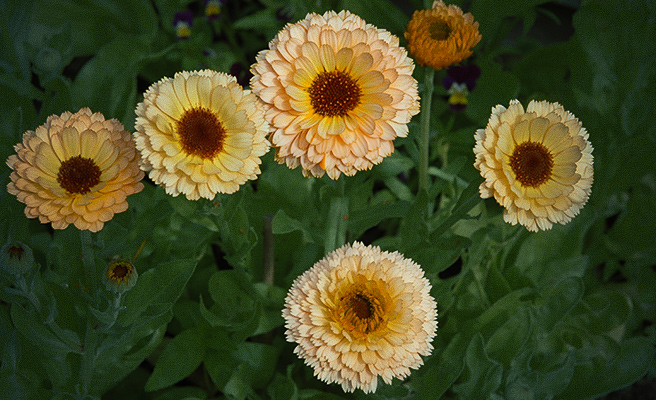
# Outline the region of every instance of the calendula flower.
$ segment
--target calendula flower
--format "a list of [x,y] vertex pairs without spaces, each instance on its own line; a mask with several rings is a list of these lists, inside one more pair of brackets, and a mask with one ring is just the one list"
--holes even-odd
[[254,94],[242,88],[233,76],[224,73],[208,70],[175,73],[174,78],[165,78],[155,83],[146,91],[143,102],[137,104],[135,141],[143,159],[142,167],[156,183],[163,186],[168,194],[176,197],[181,193],[191,200],[202,198],[213,199],[217,193],[233,193],[245,182],[256,178],[260,171],[260,157],[268,151],[269,143],[266,138],[269,128],[264,116],[264,111]]
[[429,355],[433,348],[431,343],[437,328],[437,316],[436,303],[429,293],[431,286],[418,264],[396,252],[386,252],[377,247],[356,242],[333,251],[295,280],[286,298],[284,312],[287,341],[298,343],[294,351],[312,368],[319,379],[329,383],[338,382],[347,393],[361,388],[365,393],[376,391],[379,375],[387,385],[395,378],[401,379],[410,375],[410,368],[416,369],[423,364],[422,355]]
[[123,293],[134,287],[138,278],[138,274],[132,263],[126,260],[119,260],[109,264],[102,278],[107,290],[117,293]]
[[8,192],[17,196],[18,200],[26,204],[25,213],[28,218],[38,218],[43,223],[51,223],[54,229],[64,229],[71,223],[81,230],[99,231],[117,213],[125,211],[128,207],[126,197],[143,189],[142,179],[144,175],[139,168],[139,157],[130,133],[123,129],[123,125],[115,119],[106,120],[101,113],[92,113],[87,107],[75,113],[65,112],[59,116],[51,115],[44,124],[33,131],[27,131],[23,136],[23,141],[14,147],[17,153],[7,158],[7,165],[13,170],[10,176],[11,181],[7,187]]
[[405,49],[401,48],[397,37],[384,30],[376,28],[348,11],[329,11],[322,15],[311,13],[295,24],[289,24],[269,43],[269,49],[260,52],[252,69],[251,87],[266,106],[266,116],[272,127],[271,142],[276,149],[276,159],[291,168],[301,165],[305,176],[322,177],[326,171],[332,179],[337,179],[341,174],[352,175],[361,170],[369,169],[394,151],[393,140],[397,137],[405,137],[408,132],[407,122],[419,111],[417,83],[412,76],[414,66]]
[[518,100],[512,100],[508,109],[500,105],[493,108],[487,127],[476,131],[474,152],[476,156],[475,166],[486,180],[479,187],[482,198],[494,197],[499,204],[505,207],[504,220],[514,225],[519,223],[531,231],[548,230],[555,223],[565,224],[578,214],[589,198],[593,177],[593,148],[588,140],[588,133],[577,118],[557,103],[531,101],[525,112]]
[[408,50],[420,66],[429,66],[437,71],[458,63],[472,55],[472,49],[482,38],[478,30],[479,23],[474,21],[474,17],[469,13],[463,15],[463,11],[456,5],[446,5],[442,0],[435,0],[431,9],[419,10],[415,11],[407,27],[405,34],[408,44]]
[[178,39],[188,39],[191,35],[191,28],[193,25],[193,13],[190,11],[182,11],[180,12],[176,12],[174,17],[173,24]]

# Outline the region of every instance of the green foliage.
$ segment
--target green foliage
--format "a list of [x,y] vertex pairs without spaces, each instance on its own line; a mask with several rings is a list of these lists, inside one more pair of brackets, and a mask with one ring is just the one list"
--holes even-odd
[[[656,223],[655,129],[651,110],[656,109],[656,4],[647,0],[625,2],[512,0],[499,2],[467,1],[484,37],[469,61],[481,67],[481,75],[463,113],[450,112],[441,83],[445,71],[437,72],[431,127],[430,186],[417,193],[419,115],[409,125],[409,137],[395,140],[395,153],[377,165],[352,177],[311,179],[274,161],[274,150],[262,158],[262,175],[233,194],[195,202],[169,195],[146,179],[144,191],[129,197],[129,209],[115,216],[98,234],[80,233],[73,227],[58,231],[24,216],[24,205],[1,189],[0,246],[21,242],[33,257],[14,269],[0,264],[0,398],[15,399],[346,399],[590,399],[629,385],[656,370]],[[206,68],[235,73],[248,83],[248,68],[286,22],[304,18],[307,12],[347,9],[401,38],[413,11],[432,2],[377,1],[376,6],[357,0],[226,1],[218,21],[207,21],[202,0],[111,1],[2,1],[0,33],[0,159],[7,160],[24,132],[42,125],[49,115],[90,107],[134,130],[134,109],[151,83],[182,70]],[[388,251],[398,251],[420,264],[430,281],[439,312],[434,351],[408,379],[380,386],[374,395],[344,394],[338,386],[320,383],[287,342],[281,310],[291,282],[330,251],[354,239],[375,244]],[[486,126],[492,107],[514,99],[558,101],[581,120],[594,147],[594,184],[589,202],[571,223],[537,234],[503,223],[501,206],[478,195],[480,176],[473,166],[474,131]],[[139,273],[136,285],[121,296],[106,290],[100,280],[108,263],[120,258],[132,260]],[[178,41],[172,22],[176,11],[193,10],[192,37]],[[9,181],[9,168],[0,171],[3,188]],[[422,67],[415,70],[421,88]],[[273,278],[265,279],[273,260]]]

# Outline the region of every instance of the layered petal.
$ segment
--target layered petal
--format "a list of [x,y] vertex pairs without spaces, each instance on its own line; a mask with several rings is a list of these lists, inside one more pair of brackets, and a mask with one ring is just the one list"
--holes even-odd
[[114,119],[105,120],[104,116],[82,107],[76,114],[65,112],[59,116],[51,115],[44,124],[33,131],[27,131],[23,136],[23,141],[15,146],[16,154],[7,158],[7,164],[12,170],[7,188],[9,193],[16,195],[18,200],[26,204],[25,213],[28,218],[38,218],[43,223],[51,223],[54,229],[64,229],[73,223],[80,230],[98,231],[117,213],[125,211],[128,207],[126,197],[143,189],[142,181],[144,174],[139,168],[140,158],[131,135],[120,122]]
[[[266,108],[266,116],[272,128],[271,141],[276,150],[276,160],[292,168],[302,166],[304,175],[320,177],[326,173],[335,180],[342,174],[353,175],[359,170],[369,169],[393,151],[392,141],[397,137],[407,135],[407,122],[420,111],[416,80],[411,76],[415,66],[404,49],[399,47],[398,38],[367,23],[359,17],[347,11],[337,13],[330,11],[322,15],[312,13],[297,23],[288,25],[269,43],[269,49],[261,51],[251,69],[253,75],[251,86]],[[342,147],[335,152],[327,143],[339,143]]]
[[286,298],[284,312],[287,341],[298,343],[294,352],[314,369],[316,377],[329,383],[338,382],[347,393],[359,389],[367,393],[376,391],[379,375],[388,385],[394,378],[403,379],[424,363],[421,357],[429,355],[433,348],[431,343],[437,328],[437,312],[435,300],[430,296],[430,284],[419,265],[395,252],[385,252],[376,247],[356,242],[333,251],[295,280]]
[[178,72],[173,78],[166,77],[150,86],[144,95],[144,101],[137,105],[136,131],[134,135],[136,145],[143,158],[142,169],[149,172],[150,178],[165,189],[172,197],[183,193],[190,201],[202,198],[213,199],[217,193],[234,193],[246,181],[255,179],[260,172],[260,159],[269,149],[270,145],[266,137],[270,128],[264,117],[264,109],[253,93],[242,88],[233,76],[210,70]]
[[493,197],[505,208],[504,220],[514,225],[518,223],[533,231],[551,229],[554,223],[566,224],[578,214],[589,198],[593,179],[593,148],[588,139],[588,134],[576,117],[557,103],[531,101],[525,111],[517,100],[512,100],[507,110],[503,105],[493,108],[487,127],[476,131],[474,152],[476,156],[475,166],[486,180],[480,186],[481,198]]

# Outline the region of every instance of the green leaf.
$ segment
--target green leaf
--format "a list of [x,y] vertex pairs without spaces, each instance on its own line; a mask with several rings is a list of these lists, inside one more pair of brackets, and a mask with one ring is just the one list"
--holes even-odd
[[124,326],[128,326],[136,322],[138,318],[141,318],[144,312],[148,312],[149,308],[164,304],[165,309],[170,309],[181,294],[187,282],[191,276],[197,263],[193,260],[175,260],[169,262],[163,263],[141,274],[135,286],[124,295],[124,302],[125,310],[120,313],[117,322]]
[[294,381],[290,376],[290,372],[293,365],[289,365],[287,370],[288,370],[287,375],[276,374],[267,389],[267,393],[272,400],[299,400],[299,391],[297,386]]
[[486,344],[486,350],[490,357],[502,363],[507,369],[514,358],[524,351],[532,334],[532,330],[533,321],[530,314],[527,309],[520,309],[517,313],[513,314],[499,329],[495,331]]
[[28,312],[23,306],[18,303],[12,303],[11,308],[11,314],[12,322],[20,333],[28,340],[41,349],[47,356],[59,361],[63,361],[67,354],[71,352],[81,352],[80,348],[74,348],[66,344],[51,331],[40,319],[39,314]]
[[372,7],[372,3],[365,2],[357,0],[341,0],[341,6],[335,10],[347,10],[361,17],[368,23],[387,30],[396,35],[402,37],[410,18],[389,0],[376,0],[376,7]]
[[303,240],[306,242],[314,242],[312,234],[303,223],[287,215],[283,209],[278,210],[274,216],[272,223],[272,230],[274,234],[283,234],[299,230],[303,236]]
[[96,360],[93,373],[93,388],[98,393],[103,393],[130,374],[159,346],[166,331],[166,325],[171,319],[171,313],[169,308],[161,313],[138,322],[122,335],[118,334],[108,336],[104,338],[96,353]]
[[350,211],[348,224],[349,228],[354,234],[355,237],[358,237],[368,229],[376,226],[386,219],[398,218],[402,218],[408,213],[411,203],[406,201],[398,201],[392,203],[374,204],[362,209]]
[[257,29],[255,30],[270,29],[279,29],[281,24],[279,20],[276,17],[275,10],[269,9],[262,10],[236,20],[232,25],[234,29],[242,30]]
[[534,316],[540,326],[544,327],[545,330],[549,330],[565,317],[573,309],[583,296],[584,290],[583,282],[577,278],[565,278],[556,285],[548,290],[543,304],[538,301],[538,305],[534,309]]
[[244,366],[245,372],[245,376],[248,380],[250,385],[255,389],[265,388],[273,376],[278,357],[279,351],[277,347],[272,346],[261,343],[249,342],[240,342],[237,346],[232,355],[237,362]]
[[478,204],[482,201],[478,192],[478,184],[475,182],[471,182],[462,192],[452,210],[447,214],[449,215],[445,217],[444,213],[439,213],[430,221],[430,225],[435,227],[431,231],[431,241],[437,240],[447,230],[457,222],[463,218]]
[[482,335],[478,332],[472,339],[467,349],[465,359],[469,374],[469,378],[462,383],[453,386],[453,391],[464,399],[477,399],[486,400],[498,389],[501,384],[503,372],[503,366],[499,363],[489,358],[486,352],[484,341]]
[[118,35],[129,34],[133,37],[143,35],[151,40],[157,32],[157,19],[155,11],[150,2],[119,0],[111,2],[98,2],[90,0],[65,0],[54,2],[41,0],[36,2],[34,13],[35,20],[45,25],[58,26],[66,26],[71,32],[73,50],[74,56],[93,54],[105,43]]
[[439,398],[449,389],[462,373],[465,367],[465,352],[467,344],[471,336],[459,332],[452,337],[444,350],[440,352],[437,348],[434,355],[429,358],[424,366],[418,372],[413,375],[413,384],[417,389],[417,398],[423,400],[431,400]]
[[71,88],[71,94],[79,102],[92,109],[93,112],[101,112],[108,118],[113,117],[121,121],[127,130],[131,130],[134,119],[134,107],[137,97],[137,76],[139,68],[151,51],[149,40],[126,35],[121,35],[101,48],[93,59],[87,62],[78,74]]
[[645,337],[635,337],[621,343],[619,353],[615,356],[598,356],[587,362],[577,364],[570,384],[564,392],[556,398],[570,400],[596,398],[633,382],[644,376],[649,369],[653,367],[656,354],[653,344]]
[[534,354],[532,349],[527,349],[518,357],[513,360],[510,368],[508,371],[505,386],[505,391],[506,399],[510,400],[541,399],[548,399],[561,392],[567,387],[574,372],[576,358],[569,352],[563,361],[547,371],[536,370],[531,367],[532,362],[534,359]]
[[205,355],[206,348],[204,343],[205,338],[202,332],[196,329],[189,329],[175,336],[167,345],[162,352],[155,365],[154,371],[146,383],[145,388],[146,391],[152,391],[164,388],[174,384],[188,376],[199,367]]
[[235,341],[240,338],[245,339],[255,333],[260,323],[260,317],[262,313],[262,304],[256,297],[256,293],[249,279],[242,271],[234,270],[224,270],[216,272],[211,278],[208,285],[210,294],[214,303],[208,310],[201,302],[200,307],[201,313],[211,326],[225,327],[229,331],[235,334]]

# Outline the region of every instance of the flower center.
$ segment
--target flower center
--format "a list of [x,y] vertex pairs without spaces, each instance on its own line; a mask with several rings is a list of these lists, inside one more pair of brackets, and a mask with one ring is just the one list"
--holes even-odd
[[129,263],[125,262],[119,262],[121,261],[113,263],[108,270],[107,274],[109,279],[113,281],[118,282],[126,281],[129,277],[132,271],[132,267]]
[[372,305],[367,297],[361,294],[356,294],[350,301],[350,305],[351,309],[356,316],[361,319],[366,319],[370,317],[372,313]]
[[9,259],[16,258],[20,261],[25,250],[19,245],[10,245],[8,251],[9,255]]
[[176,132],[179,138],[183,151],[189,155],[195,155],[205,159],[212,159],[223,149],[223,145],[226,133],[222,125],[215,114],[207,108],[198,107],[187,110],[177,123]]
[[357,289],[341,297],[336,311],[336,318],[342,325],[345,330],[357,338],[362,338],[373,332],[377,331],[384,322],[384,305],[378,297],[361,289]]
[[361,89],[351,76],[341,71],[321,72],[315,79],[308,90],[310,97],[310,102],[315,112],[324,116],[343,116],[360,104],[361,93]]
[[516,146],[510,158],[510,166],[515,175],[516,179],[524,186],[529,187],[537,187],[544,183],[550,179],[554,163],[553,156],[549,150],[541,143],[528,141],[520,144]]
[[61,163],[57,176],[57,181],[63,189],[72,194],[84,194],[89,192],[91,188],[100,182],[101,170],[92,159],[86,158],[80,156],[75,156]]
[[445,24],[441,22],[437,22],[432,24],[429,28],[429,34],[432,39],[438,41],[442,41],[448,39],[451,32],[451,29]]

